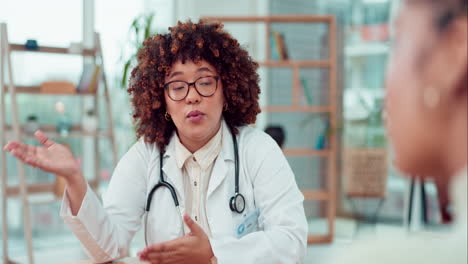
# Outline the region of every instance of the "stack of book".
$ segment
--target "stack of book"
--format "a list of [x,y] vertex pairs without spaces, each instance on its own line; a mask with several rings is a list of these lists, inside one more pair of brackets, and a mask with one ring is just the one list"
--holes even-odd
[[83,72],[81,78],[77,87],[77,92],[80,93],[95,93],[98,87],[100,78],[101,71],[101,67],[99,65],[91,64],[86,64],[84,67]]
[[275,60],[288,60],[289,58],[286,45],[284,39],[284,34],[281,33],[276,31],[273,31],[271,37],[271,42],[270,40],[271,45],[272,59]]
[[41,93],[54,94],[62,94],[67,93],[72,94],[76,93],[76,87],[72,82],[66,81],[54,81],[50,80],[52,81],[46,81],[41,83],[40,90]]

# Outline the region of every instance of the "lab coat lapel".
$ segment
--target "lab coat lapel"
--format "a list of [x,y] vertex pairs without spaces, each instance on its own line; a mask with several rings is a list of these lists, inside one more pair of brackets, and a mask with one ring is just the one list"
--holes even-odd
[[183,176],[181,170],[177,166],[175,155],[175,148],[174,139],[175,133],[170,141],[170,142],[166,148],[166,152],[164,153],[163,166],[164,179],[172,185],[176,191],[177,197],[179,201],[179,205],[184,209],[185,199],[183,188]]
[[214,165],[209,183],[207,195],[207,200],[212,193],[216,190],[226,177],[229,170],[229,163],[234,164],[234,156],[232,136],[230,131],[227,125],[223,119],[223,126],[222,149],[217,158]]

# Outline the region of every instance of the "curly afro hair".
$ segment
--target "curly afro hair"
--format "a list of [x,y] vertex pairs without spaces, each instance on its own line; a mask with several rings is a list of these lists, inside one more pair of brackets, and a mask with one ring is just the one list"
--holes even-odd
[[211,23],[201,20],[196,24],[189,20],[184,23],[178,22],[176,26],[169,28],[169,33],[155,35],[148,38],[143,42],[143,46],[138,53],[138,65],[132,70],[128,90],[134,110],[133,116],[138,138],[144,137],[145,142],[157,144],[160,150],[164,151],[166,146],[169,142],[171,136],[176,128],[172,120],[165,120],[166,107],[164,96],[164,87],[165,77],[170,74],[171,66],[180,59],[184,64],[188,59],[196,63],[203,60],[211,64],[218,72],[223,85],[224,97],[228,105],[227,110],[223,112],[224,119],[234,133],[239,133],[236,127],[255,123],[257,115],[260,111],[258,100],[260,91],[259,84],[259,77],[257,73],[258,63],[253,60],[245,49],[240,46],[239,42],[223,29],[223,24],[218,22]]

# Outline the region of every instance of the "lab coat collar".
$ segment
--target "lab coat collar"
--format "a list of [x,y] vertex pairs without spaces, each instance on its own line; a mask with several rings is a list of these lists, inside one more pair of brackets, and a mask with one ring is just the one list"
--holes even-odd
[[217,158],[213,167],[212,173],[208,188],[207,195],[207,200],[210,196],[223,181],[226,177],[228,171],[227,162],[234,162],[234,152],[232,136],[230,129],[224,119],[221,121],[223,122],[222,129],[223,127],[222,140],[222,149]]
[[[223,130],[222,137],[222,149],[221,151],[224,155],[224,160],[229,160],[234,161],[234,153],[232,135],[229,127],[225,121],[226,120],[222,119],[223,124],[221,126]],[[175,140],[177,140],[177,136],[175,132],[173,132],[169,143],[166,147],[166,151],[164,154],[164,158],[169,157],[169,156],[174,158],[175,160]]]
[[[221,184],[226,176],[228,169],[226,165],[226,161],[234,162],[234,153],[232,135],[230,129],[223,118],[222,130],[223,128],[222,139],[222,149],[217,158],[213,167],[212,175],[208,186],[207,199],[213,191]],[[166,147],[166,150],[164,154],[163,167],[163,171],[165,175],[165,179],[173,185],[179,198],[179,203],[182,204],[185,200],[183,189],[183,176],[181,170],[177,167],[175,152],[175,142],[177,136],[175,132],[174,132],[169,143]]]
[[224,160],[229,160],[234,161],[234,150],[233,146],[232,134],[229,127],[223,118],[222,123],[223,121],[222,129],[223,127],[222,140],[222,151],[224,158]]
[[[229,160],[234,161],[234,142],[232,141],[232,137],[231,130],[224,119],[222,119],[223,124],[221,126],[223,130],[222,147],[221,151],[224,155],[224,160]],[[166,151],[164,154],[164,158],[169,157],[173,157],[175,160],[175,142],[177,139],[177,135],[174,131],[174,133],[172,133],[171,139],[166,147]]]

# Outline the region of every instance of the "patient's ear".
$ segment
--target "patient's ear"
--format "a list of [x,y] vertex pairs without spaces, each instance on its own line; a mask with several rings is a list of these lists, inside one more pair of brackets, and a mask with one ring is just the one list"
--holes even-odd
[[444,57],[443,62],[445,67],[441,69],[447,69],[447,71],[437,73],[441,76],[444,76],[442,86],[445,94],[451,97],[455,96],[458,100],[461,92],[466,93],[467,86],[468,62],[468,20],[466,15],[455,20],[449,25],[447,29],[440,33],[440,38],[441,47],[439,47],[440,51]]

